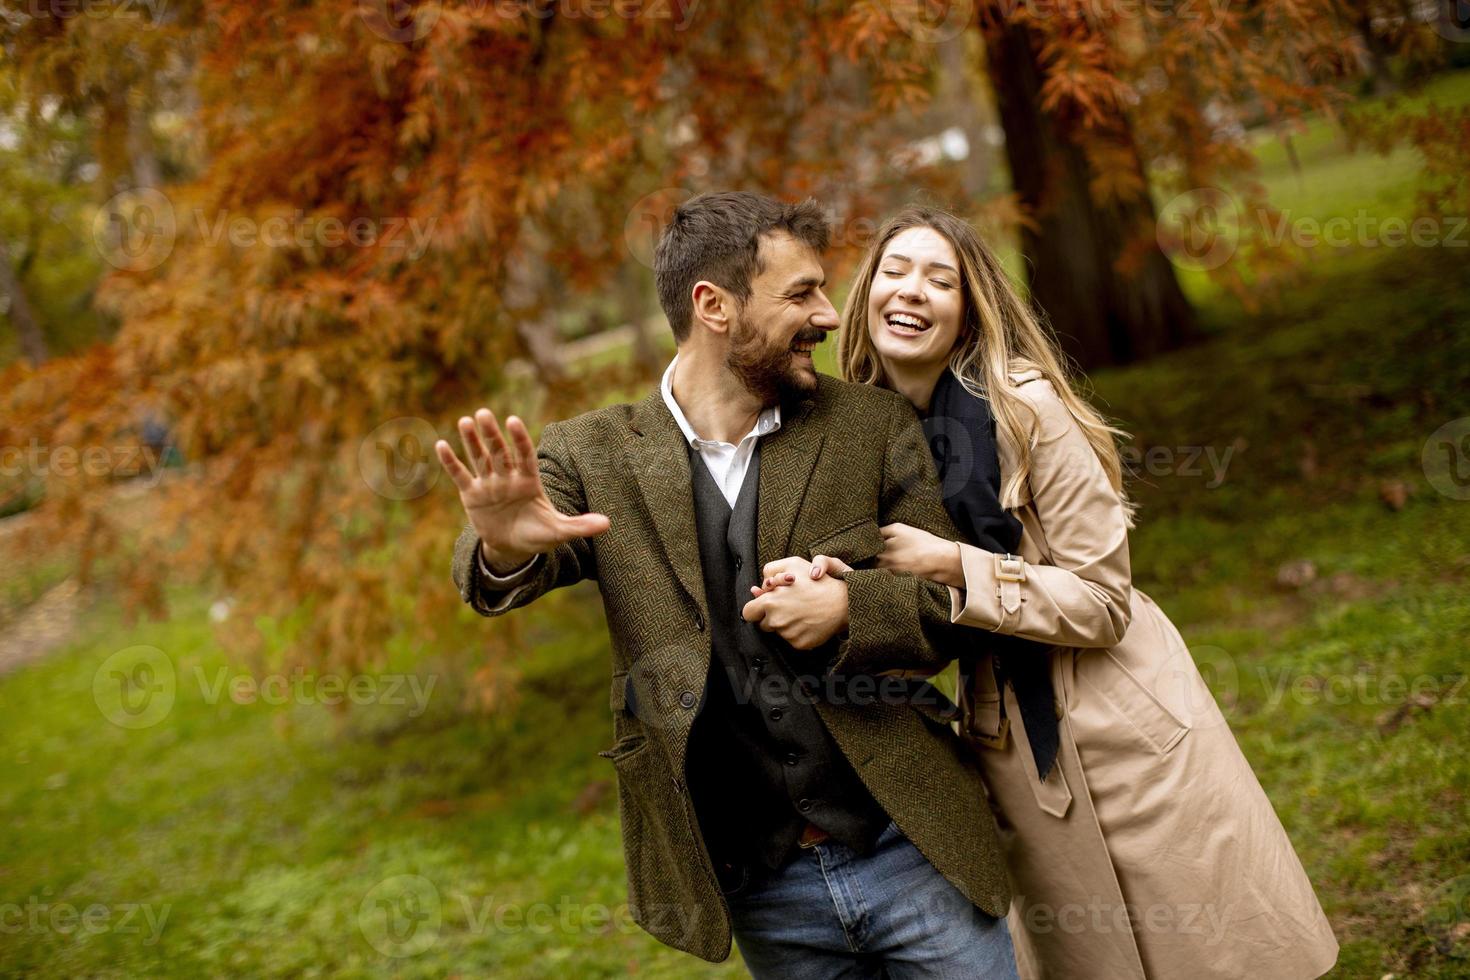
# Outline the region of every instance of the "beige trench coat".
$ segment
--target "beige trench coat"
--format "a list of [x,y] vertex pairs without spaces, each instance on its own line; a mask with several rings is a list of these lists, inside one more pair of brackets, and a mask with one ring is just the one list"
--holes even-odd
[[[1027,501],[1015,511],[1024,526],[1020,561],[1000,569],[994,555],[960,542],[967,588],[952,589],[953,621],[1055,645],[1049,655],[1061,729],[1059,762],[1041,783],[1010,686],[999,694],[988,659],[978,665],[974,687],[962,694],[967,720],[999,819],[1015,894],[1009,918],[1022,977],[1052,980],[1148,980],[1226,978],[1318,978],[1335,963],[1338,945],[1290,842],[1174,625],[1148,596],[1131,586],[1127,533],[1122,506],[1088,442],[1046,379],[1033,371],[1010,376],[1018,391],[1036,410],[1041,439],[1033,454]],[[998,449],[1003,473],[1015,466],[1015,449],[1002,438]]]

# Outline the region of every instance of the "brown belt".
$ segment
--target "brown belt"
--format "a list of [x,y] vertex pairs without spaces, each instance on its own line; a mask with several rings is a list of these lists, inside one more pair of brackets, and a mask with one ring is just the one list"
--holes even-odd
[[827,831],[808,821],[798,842],[801,848],[810,848],[829,839],[830,835]]

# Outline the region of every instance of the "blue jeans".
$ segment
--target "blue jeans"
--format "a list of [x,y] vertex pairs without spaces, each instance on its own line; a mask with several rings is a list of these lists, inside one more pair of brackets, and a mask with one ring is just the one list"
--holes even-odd
[[1016,963],[1005,919],[992,917],[974,906],[932,866],[892,822],[878,838],[874,852],[864,857],[832,839],[801,851],[782,868],[727,895],[731,909],[736,942],[753,977],[787,980],[828,980],[832,978],[924,978],[930,980],[1017,980]]

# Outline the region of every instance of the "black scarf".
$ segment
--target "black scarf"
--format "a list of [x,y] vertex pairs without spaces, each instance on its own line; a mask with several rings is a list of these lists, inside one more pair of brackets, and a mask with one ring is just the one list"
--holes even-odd
[[[921,412],[924,432],[941,481],[945,507],[956,526],[971,544],[990,552],[1005,554],[1017,552],[1023,528],[1019,520],[1000,505],[1001,476],[996,439],[996,424],[986,399],[972,395],[948,368],[936,383],[928,412]],[[1059,730],[1049,666],[1048,645],[995,633],[992,639],[997,682],[1002,690],[1007,678],[1012,683],[1040,778],[1044,780],[1054,764],[1059,748]]]

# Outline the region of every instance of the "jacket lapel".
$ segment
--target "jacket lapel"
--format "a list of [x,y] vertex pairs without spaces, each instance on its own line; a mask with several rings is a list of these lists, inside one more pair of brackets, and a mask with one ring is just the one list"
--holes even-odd
[[675,575],[707,620],[708,614],[698,548],[688,444],[659,392],[654,392],[634,408],[630,421],[633,433],[628,450],[629,462],[665,555]]
[[776,432],[762,438],[760,445],[759,496],[758,505],[758,558],[762,565],[792,554],[791,546],[803,500],[824,441],[824,432],[821,426],[810,424],[809,419],[813,404],[809,399],[783,413],[782,427]]

